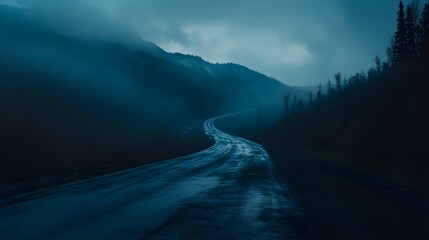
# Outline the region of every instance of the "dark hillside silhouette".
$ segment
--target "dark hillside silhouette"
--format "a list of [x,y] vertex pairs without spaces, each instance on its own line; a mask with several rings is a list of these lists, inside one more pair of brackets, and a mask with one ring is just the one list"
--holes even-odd
[[214,115],[261,106],[266,106],[281,112],[283,95],[287,93],[305,95],[305,91],[296,90],[262,74],[236,64],[211,64],[196,56],[168,53],[153,44],[142,41],[140,47],[132,47],[119,43],[80,39],[55,31],[26,15],[25,11],[11,7],[0,6],[0,51],[1,139],[0,182],[14,182],[93,168],[134,165],[191,153],[210,145],[211,141],[205,137],[201,126],[203,120]]
[[[285,118],[264,135],[265,141],[309,150],[325,156],[329,159],[378,170],[393,178],[413,184],[423,190],[429,184],[427,153],[429,146],[429,101],[428,94],[429,90],[428,11],[428,3],[425,4],[423,12],[419,21],[412,18],[417,15],[410,5],[405,8],[401,0],[399,7],[397,29],[394,38],[393,46],[388,47],[388,61],[383,64],[377,56],[375,62],[375,68],[371,68],[367,73],[359,73],[347,79],[342,79],[341,73],[335,73],[335,88],[323,92],[319,89],[314,100],[310,97],[305,110],[287,114]],[[290,103],[286,102],[286,114],[290,108]]]

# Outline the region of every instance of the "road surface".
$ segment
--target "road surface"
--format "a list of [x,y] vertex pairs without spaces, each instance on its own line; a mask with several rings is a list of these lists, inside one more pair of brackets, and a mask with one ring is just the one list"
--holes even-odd
[[273,177],[271,159],[267,153],[259,144],[224,133],[215,127],[215,122],[219,117],[205,121],[204,127],[206,134],[215,140],[214,145],[206,150],[186,156],[56,187],[0,201],[0,239],[181,239],[294,239],[295,233],[289,224],[290,220],[300,214],[294,200],[287,187]]

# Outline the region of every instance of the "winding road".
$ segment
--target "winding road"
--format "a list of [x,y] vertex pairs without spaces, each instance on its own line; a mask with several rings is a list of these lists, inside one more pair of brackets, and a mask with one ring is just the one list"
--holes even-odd
[[[272,170],[272,163],[268,154],[259,144],[224,133],[215,127],[215,121],[229,115],[207,120],[204,125],[205,133],[215,140],[214,146],[194,154],[64,185],[39,191],[0,201],[4,206],[0,208],[0,239],[190,239],[295,239],[295,234],[289,223],[292,218],[300,214],[293,197],[286,185],[276,180]],[[4,202],[17,202],[8,206]]]

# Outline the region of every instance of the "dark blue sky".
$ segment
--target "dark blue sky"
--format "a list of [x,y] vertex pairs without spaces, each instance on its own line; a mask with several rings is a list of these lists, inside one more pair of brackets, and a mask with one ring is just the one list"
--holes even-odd
[[313,85],[326,82],[338,70],[349,76],[361,70],[366,70],[373,65],[373,61],[376,54],[385,59],[385,50],[395,29],[396,13],[399,0],[268,0],[260,1],[238,0],[101,0],[0,0],[0,3],[6,3],[32,9],[48,20],[80,34],[92,34],[98,32],[107,36],[134,34],[144,39],[155,43],[168,51],[198,55],[211,62],[235,62],[266,74],[291,85]]

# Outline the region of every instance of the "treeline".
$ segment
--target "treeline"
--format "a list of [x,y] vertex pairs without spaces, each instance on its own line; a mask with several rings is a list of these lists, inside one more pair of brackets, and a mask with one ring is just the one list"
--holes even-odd
[[425,158],[429,144],[427,136],[429,132],[429,102],[428,98],[429,82],[428,56],[429,50],[429,3],[425,4],[422,10],[418,6],[418,1],[414,1],[405,7],[401,0],[399,7],[397,22],[397,30],[387,51],[387,61],[383,63],[377,55],[375,59],[375,66],[365,72],[361,72],[347,78],[340,73],[334,74],[334,81],[328,81],[326,88],[320,85],[316,93],[310,93],[308,100],[285,96],[285,118],[264,135],[266,140],[278,144],[293,146],[318,152],[330,158],[355,164],[375,168],[396,177],[418,180],[413,182],[429,182],[426,172],[429,167],[429,163]]
[[405,7],[402,0],[400,1],[397,22],[397,29],[395,35],[392,37],[390,45],[386,48],[387,61],[383,63],[379,56],[375,56],[375,66],[370,68],[366,73],[363,70],[359,73],[347,78],[339,72],[335,73],[333,82],[329,79],[325,88],[320,84],[316,93],[310,92],[307,100],[294,96],[286,95],[284,99],[285,109],[286,116],[290,116],[296,113],[304,110],[309,107],[314,107],[318,104],[322,103],[330,98],[349,92],[363,84],[379,79],[386,76],[393,70],[412,61],[416,60],[429,52],[429,3],[426,3],[421,10],[419,0],[414,0]]

